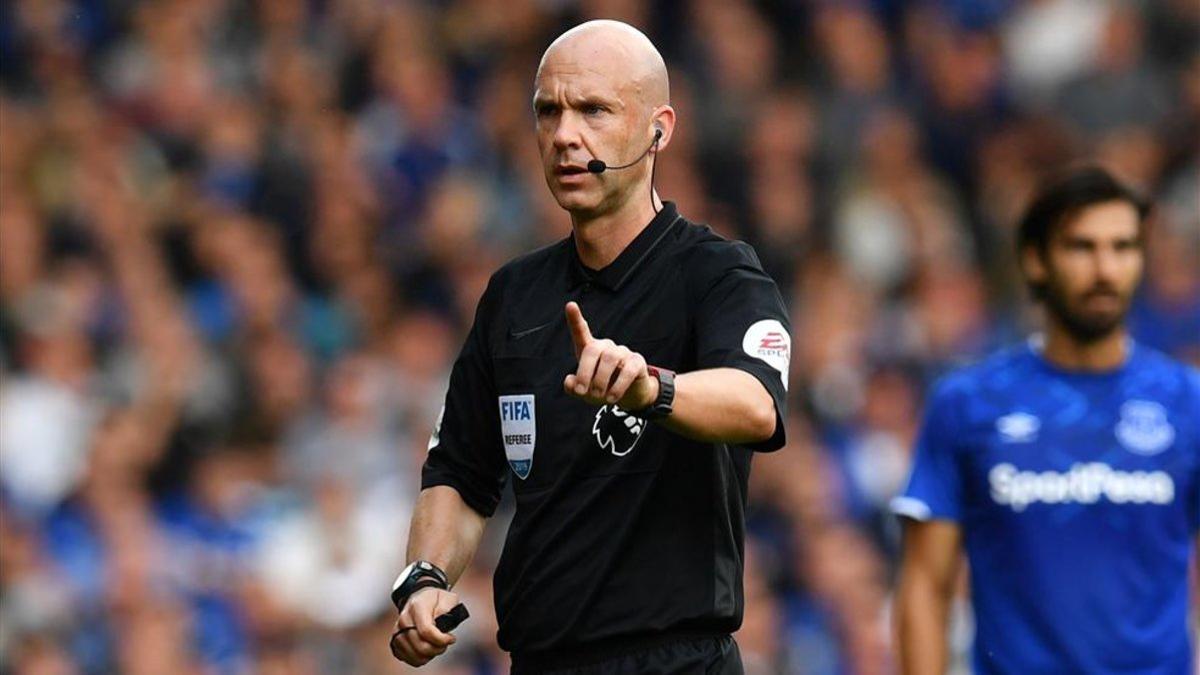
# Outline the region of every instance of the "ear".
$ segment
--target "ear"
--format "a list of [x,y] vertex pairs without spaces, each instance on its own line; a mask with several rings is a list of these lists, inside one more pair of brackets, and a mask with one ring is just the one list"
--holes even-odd
[[1042,284],[1046,283],[1049,273],[1044,259],[1043,252],[1036,245],[1028,245],[1021,248],[1019,262],[1022,271],[1026,279],[1034,284]]
[[666,148],[669,144],[672,137],[676,119],[676,115],[674,109],[668,105],[663,105],[655,109],[651,116],[651,127],[649,131],[652,137],[656,130],[660,130],[662,134],[652,152],[660,151]]

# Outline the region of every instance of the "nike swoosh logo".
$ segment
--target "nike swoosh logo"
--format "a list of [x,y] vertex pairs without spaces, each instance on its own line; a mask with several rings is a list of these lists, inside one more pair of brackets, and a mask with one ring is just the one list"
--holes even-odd
[[553,324],[553,320],[532,328],[521,330],[510,329],[508,334],[510,339],[519,339],[541,330]]

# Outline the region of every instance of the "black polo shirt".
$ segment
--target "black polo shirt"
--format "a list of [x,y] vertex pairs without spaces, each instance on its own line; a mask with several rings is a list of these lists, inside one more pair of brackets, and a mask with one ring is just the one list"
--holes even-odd
[[[788,319],[780,294],[749,245],[724,239],[705,226],[689,223],[670,202],[610,265],[596,272],[581,265],[572,237],[509,262],[493,276],[479,304],[473,326],[452,371],[446,402],[423,469],[422,488],[450,485],[478,512],[489,517],[497,507],[505,480],[512,480],[517,508],[494,579],[500,646],[518,656],[548,651],[577,656],[654,635],[730,633],[739,627],[742,616],[744,510],[752,450],[771,451],[784,445],[785,383],[790,345]],[[563,379],[578,366],[563,309],[569,300],[578,302],[594,336],[613,340],[642,354],[648,363],[681,372],[723,367],[737,368],[756,376],[773,398],[777,415],[775,436],[755,446],[701,443],[606,406],[598,409],[563,392]]]

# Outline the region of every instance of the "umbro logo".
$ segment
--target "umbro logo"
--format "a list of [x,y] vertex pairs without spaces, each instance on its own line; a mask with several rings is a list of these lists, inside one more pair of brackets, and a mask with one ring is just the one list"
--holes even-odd
[[1014,443],[1026,443],[1036,440],[1041,424],[1038,418],[1030,414],[1022,412],[1015,412],[996,419],[996,430],[1005,442]]

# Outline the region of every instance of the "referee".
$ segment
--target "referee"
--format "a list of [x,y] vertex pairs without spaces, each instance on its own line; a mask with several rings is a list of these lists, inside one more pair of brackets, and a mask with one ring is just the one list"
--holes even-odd
[[545,51],[536,75],[534,100],[537,140],[548,187],[572,220],[572,236],[506,264],[491,278],[452,374],[443,412],[431,439],[408,542],[409,567],[398,577],[393,596],[400,611],[391,651],[406,664],[423,665],[455,643],[433,621],[459,603],[451,588],[470,560],[507,480],[513,484],[517,508],[494,579],[500,646],[511,653],[513,673],[742,673],[733,633],[741,625],[744,513],[751,455],[783,446],[786,386],[790,345],[787,316],[780,295],[751,248],[690,222],[652,190],[653,163],[670,142],[675,123],[664,62],[652,43],[636,29],[615,21],[592,21],[565,32]]

